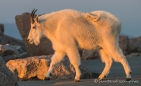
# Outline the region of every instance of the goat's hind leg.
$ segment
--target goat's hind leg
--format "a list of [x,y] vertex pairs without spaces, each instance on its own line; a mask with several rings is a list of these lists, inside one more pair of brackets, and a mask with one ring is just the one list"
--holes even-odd
[[121,47],[115,46],[110,49],[114,49],[110,51],[110,54],[114,61],[119,62],[123,65],[126,75],[126,79],[127,81],[131,80],[131,75],[132,73],[130,67],[126,58],[123,54],[121,49],[119,48]]
[[119,59],[118,59],[121,64],[123,65],[126,75],[126,81],[130,81],[131,80],[131,76],[132,72],[130,68],[129,64],[126,58],[123,54],[121,49],[119,47],[119,54],[121,58]]
[[50,80],[50,76],[52,71],[53,71],[54,65],[56,65],[58,63],[64,58],[65,54],[64,52],[60,52],[56,51],[54,55],[52,56],[50,66],[46,74],[45,80]]
[[106,77],[109,73],[112,63],[112,58],[108,56],[108,54],[103,50],[105,49],[101,49],[100,48],[99,53],[101,57],[102,62],[106,63],[105,64],[105,68],[104,69],[98,78],[98,80],[101,80]]

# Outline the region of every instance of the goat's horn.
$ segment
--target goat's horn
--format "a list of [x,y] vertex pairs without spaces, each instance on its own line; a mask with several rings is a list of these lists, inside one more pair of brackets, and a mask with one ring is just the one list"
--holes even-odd
[[33,22],[34,24],[34,15],[37,10],[38,9],[34,9],[31,14],[30,16],[32,24]]
[[34,19],[34,16],[37,10],[38,9],[34,9],[33,16],[32,18]]
[[37,10],[38,9],[34,9],[33,16]]
[[33,9],[30,15],[30,19],[31,23],[34,23],[33,14],[33,12],[36,10],[34,9]]

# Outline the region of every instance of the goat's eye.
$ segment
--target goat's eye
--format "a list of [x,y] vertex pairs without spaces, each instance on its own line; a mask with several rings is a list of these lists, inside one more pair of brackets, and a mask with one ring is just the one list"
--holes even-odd
[[33,29],[36,29],[36,26],[33,26]]

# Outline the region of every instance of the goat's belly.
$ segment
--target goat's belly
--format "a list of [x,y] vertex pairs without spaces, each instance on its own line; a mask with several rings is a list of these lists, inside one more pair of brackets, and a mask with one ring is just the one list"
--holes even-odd
[[99,48],[99,46],[93,42],[91,41],[82,41],[84,42],[79,42],[78,45],[80,48],[87,50],[94,50],[98,48]]

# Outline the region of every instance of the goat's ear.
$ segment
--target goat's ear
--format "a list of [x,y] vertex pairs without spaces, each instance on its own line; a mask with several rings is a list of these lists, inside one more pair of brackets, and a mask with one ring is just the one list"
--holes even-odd
[[37,14],[35,20],[38,24],[39,23],[38,16]]
[[96,22],[97,20],[98,22],[99,16],[91,13],[86,13],[85,16],[87,19],[91,20]]

